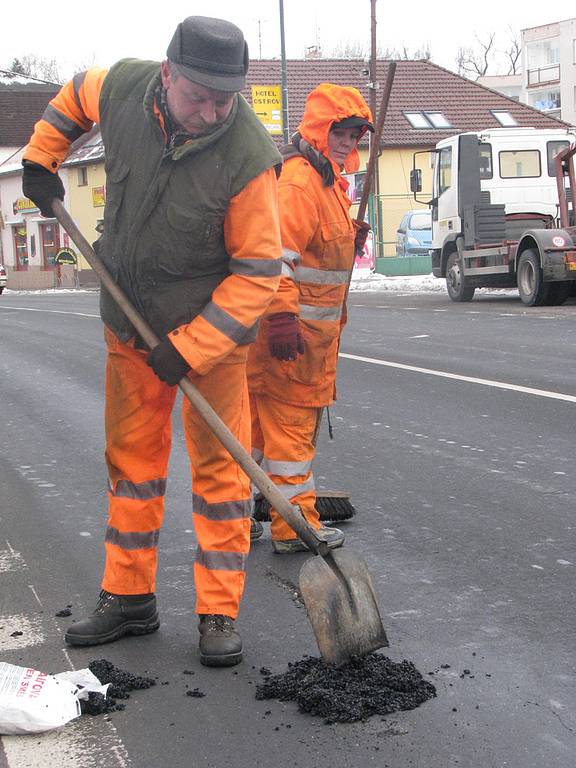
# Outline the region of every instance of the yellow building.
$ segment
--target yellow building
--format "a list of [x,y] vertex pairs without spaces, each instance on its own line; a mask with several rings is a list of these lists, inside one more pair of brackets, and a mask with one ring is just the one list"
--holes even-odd
[[[97,239],[103,224],[105,193],[104,149],[100,133],[95,131],[94,136],[69,156],[63,166],[68,173],[68,199],[64,201],[71,216],[86,239],[91,243]],[[77,268],[78,279],[81,285],[97,284],[96,276],[82,255],[77,252]]]

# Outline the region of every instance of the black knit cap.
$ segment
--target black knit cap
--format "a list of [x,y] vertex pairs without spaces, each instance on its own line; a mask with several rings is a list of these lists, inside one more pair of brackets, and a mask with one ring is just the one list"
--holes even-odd
[[346,128],[365,127],[368,131],[374,132],[374,127],[372,123],[368,120],[360,116],[352,116],[339,121],[332,124],[331,129],[340,128]]
[[209,88],[229,92],[236,92],[244,89],[249,60],[248,48],[241,30],[233,24],[224,20],[200,16],[190,16],[179,24],[167,49],[167,59],[175,64],[179,73],[191,81]]

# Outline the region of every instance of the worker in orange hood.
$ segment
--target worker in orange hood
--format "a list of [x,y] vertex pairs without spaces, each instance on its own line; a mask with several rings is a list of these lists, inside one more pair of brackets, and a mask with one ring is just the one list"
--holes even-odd
[[[283,265],[280,286],[261,324],[257,339],[249,353],[248,372],[252,414],[252,435],[253,455],[285,497],[300,508],[306,519],[333,549],[342,545],[345,537],[340,530],[321,525],[317,509],[312,464],[315,454],[314,435],[323,408],[335,400],[335,382],[339,341],[346,317],[345,301],[356,249],[362,250],[368,231],[367,224],[352,221],[349,212],[348,183],[341,174],[359,169],[358,142],[367,130],[373,130],[371,113],[359,90],[323,82],[309,94],[302,121],[290,144],[282,149],[284,164],[279,183],[279,199]],[[307,549],[294,531],[271,509],[272,548],[278,553],[290,553]],[[252,538],[261,534],[261,525],[252,520]]]

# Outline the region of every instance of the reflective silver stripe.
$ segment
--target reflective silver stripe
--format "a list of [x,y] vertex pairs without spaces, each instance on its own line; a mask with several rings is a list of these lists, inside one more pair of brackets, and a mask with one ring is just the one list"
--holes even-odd
[[303,483],[295,485],[283,485],[275,484],[280,493],[288,500],[307,491],[314,490],[315,486],[314,478],[312,475],[308,480]]
[[147,532],[121,532],[114,527],[108,526],[105,535],[105,541],[126,550],[149,549],[157,547],[160,533],[159,529]]
[[213,521],[221,521],[248,518],[250,514],[251,501],[247,500],[213,503],[209,503],[202,497],[193,493],[193,509],[194,513]]
[[260,449],[254,448],[252,448],[251,453],[252,458],[258,463],[259,463],[259,465],[263,458],[263,453]]
[[43,119],[56,129],[67,139],[72,142],[85,133],[85,130],[50,104],[46,108],[43,114]]
[[83,84],[87,73],[86,71],[75,74],[72,81],[74,93],[76,103],[81,107],[81,102],[79,93],[81,88]]
[[294,266],[299,262],[301,257],[299,253],[290,249],[282,248],[282,261],[287,264],[291,264]]
[[246,345],[252,343],[256,340],[258,334],[259,322],[258,320],[248,331],[240,343],[242,345]]
[[281,274],[281,275],[291,279],[295,281],[295,274],[294,269],[293,269],[285,263],[282,263]]
[[331,285],[343,285],[347,284],[351,273],[347,270],[324,270],[307,267],[297,266],[295,270],[295,279],[299,282],[304,282],[316,284]]
[[239,552],[203,550],[198,547],[196,554],[196,563],[210,570],[241,571],[245,571],[246,559],[246,555]]
[[127,480],[118,480],[114,488],[109,481],[109,488],[110,492],[113,496],[118,497],[142,500],[147,500],[163,496],[165,495],[166,487],[166,478],[161,478],[139,483],[133,483]]
[[201,316],[209,323],[237,344],[242,343],[248,343],[248,335],[254,334],[254,339],[258,331],[254,331],[254,327],[248,328],[235,319],[213,302],[210,302],[201,313]]
[[281,259],[231,259],[229,265],[231,273],[252,277],[272,277],[277,276],[281,273],[282,263]]
[[330,307],[325,307],[306,305],[300,304],[300,318],[302,319],[328,321],[335,321],[340,320],[342,312],[342,306]]
[[298,462],[294,461],[277,461],[264,458],[261,465],[262,469],[271,474],[277,476],[290,477],[306,475],[310,471],[312,464],[312,460]]

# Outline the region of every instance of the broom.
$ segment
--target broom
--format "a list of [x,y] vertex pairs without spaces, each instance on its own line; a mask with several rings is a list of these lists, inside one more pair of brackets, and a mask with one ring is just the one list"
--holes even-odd
[[[379,144],[382,133],[397,62],[391,61],[388,65],[386,80],[375,130],[371,144],[364,185],[356,219],[363,222],[366,210],[379,151]],[[316,508],[319,513],[321,521],[340,521],[349,519],[354,516],[356,510],[350,500],[349,494],[338,491],[324,491],[316,496]],[[270,503],[259,493],[254,500],[254,511],[253,516],[257,521],[265,522],[270,520]],[[316,445],[323,409],[319,408],[316,426],[312,442]],[[354,262],[350,271],[344,304],[346,303],[354,266]],[[332,438],[332,429],[329,421],[329,431]]]
[[[349,519],[354,516],[356,510],[350,500],[349,494],[339,491],[323,491],[317,495],[315,505],[322,521],[340,521]],[[254,498],[254,508],[253,517],[260,522],[270,522],[270,504],[259,492]],[[315,448],[322,419],[323,408],[318,408],[316,425],[312,441]],[[329,434],[332,439],[332,429],[328,414]]]

